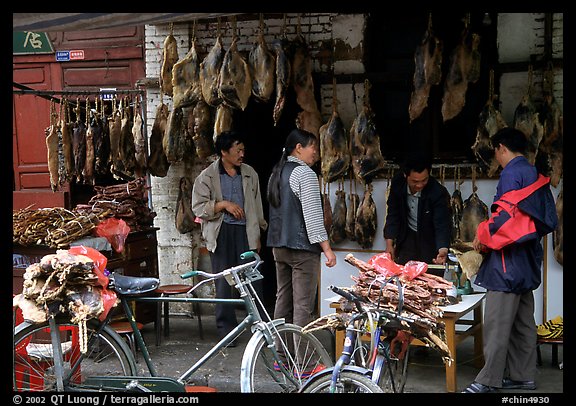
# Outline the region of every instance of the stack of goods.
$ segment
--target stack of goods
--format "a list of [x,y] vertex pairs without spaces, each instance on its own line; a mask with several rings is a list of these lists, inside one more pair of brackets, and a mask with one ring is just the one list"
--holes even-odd
[[13,306],[21,309],[24,320],[34,323],[43,323],[51,316],[61,313],[68,314],[72,322],[79,325],[82,333],[85,329],[86,321],[106,314],[109,309],[118,303],[114,292],[107,291],[108,278],[96,267],[93,259],[79,252],[85,252],[86,248],[82,247],[75,247],[70,250],[58,250],[56,254],[50,254],[43,257],[39,263],[35,263],[28,266],[24,275],[23,292],[13,297]]
[[72,242],[92,234],[94,229],[102,219],[110,215],[110,211],[106,210],[96,213],[83,213],[77,210],[67,210],[63,208],[50,208],[32,209],[29,207],[13,212],[13,243],[24,246],[35,245],[45,245],[51,248],[61,248],[66,247]]
[[75,207],[77,211],[85,213],[93,213],[100,216],[105,212],[110,213],[105,217],[114,217],[124,220],[129,226],[131,231],[138,231],[149,227],[153,225],[153,220],[156,215],[148,206],[148,198],[146,182],[145,178],[138,178],[127,183],[108,186],[93,186],[97,194],[90,199],[89,204],[80,204]]
[[537,326],[537,335],[539,339],[548,339],[563,340],[563,318],[560,316],[556,316],[556,317],[543,323],[543,324]]

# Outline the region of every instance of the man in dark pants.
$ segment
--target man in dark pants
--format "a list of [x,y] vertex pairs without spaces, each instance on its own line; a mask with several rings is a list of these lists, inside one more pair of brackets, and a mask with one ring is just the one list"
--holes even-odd
[[[450,197],[446,188],[430,175],[431,167],[431,159],[423,153],[412,153],[407,158],[401,171],[392,179],[389,196],[387,202],[387,211],[384,229],[384,236],[386,243],[386,250],[397,263],[404,265],[409,259],[428,263],[445,264],[451,239],[452,226],[451,221]],[[429,270],[428,272],[443,276],[444,271],[438,272]]]
[[[534,220],[534,228],[520,227],[518,223],[522,217],[521,213],[514,216],[492,214],[492,218],[480,224],[473,243],[475,250],[485,254],[474,284],[486,288],[483,335],[485,364],[472,383],[462,392],[467,393],[481,393],[494,392],[496,388],[536,390],[537,329],[534,318],[534,291],[541,284],[541,267],[543,259],[543,249],[540,241],[543,236],[555,229],[558,222],[554,200],[549,185],[549,179],[538,174],[536,168],[524,157],[529,142],[521,131],[508,127],[497,132],[492,138],[496,159],[502,168],[494,199],[493,210],[501,204],[519,199],[514,210],[528,215]],[[509,231],[506,238],[498,230],[506,227]],[[493,226],[498,222],[498,227]]]
[[[212,272],[216,273],[241,263],[240,255],[248,250],[261,251],[260,232],[268,227],[264,217],[258,174],[252,167],[244,163],[244,143],[241,135],[236,132],[224,132],[216,138],[215,147],[219,158],[202,171],[195,180],[192,195],[192,209],[195,215],[202,220],[202,234],[211,257]],[[221,339],[238,325],[234,306],[216,304],[216,323]],[[225,278],[216,280],[216,297],[223,299],[233,298],[236,293],[233,287],[229,285]],[[262,281],[257,281],[254,285],[260,297],[262,293]]]

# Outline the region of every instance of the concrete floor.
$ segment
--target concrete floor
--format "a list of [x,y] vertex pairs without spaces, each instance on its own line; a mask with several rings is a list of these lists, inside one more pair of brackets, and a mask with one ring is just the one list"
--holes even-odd
[[[185,316],[170,316],[170,336],[164,339],[159,347],[155,346],[155,333],[153,324],[147,324],[142,331],[158,374],[176,378],[182,374],[208,351],[217,340],[217,335],[213,315],[202,315],[204,338],[200,340],[197,319]],[[241,360],[244,348],[250,337],[247,332],[239,338],[237,347],[224,349],[191,377],[191,384],[212,387],[218,392],[240,392],[239,380]],[[446,393],[445,369],[440,356],[433,350],[412,347],[410,355],[409,373],[405,391],[410,394],[421,393]],[[563,370],[551,364],[551,346],[543,346],[541,349],[543,365],[538,367],[537,387],[535,391],[512,390],[508,393],[526,397],[538,394],[563,394]],[[473,366],[473,338],[468,338],[458,346],[457,361],[457,386],[459,392],[473,381],[479,370]],[[331,333],[324,332],[321,338],[327,349],[333,354],[333,342]],[[146,365],[141,354],[139,354],[138,364],[142,374],[146,374]],[[563,362],[563,347],[559,347],[559,361]],[[502,398],[503,392],[497,395]],[[445,396],[454,396],[452,393]]]

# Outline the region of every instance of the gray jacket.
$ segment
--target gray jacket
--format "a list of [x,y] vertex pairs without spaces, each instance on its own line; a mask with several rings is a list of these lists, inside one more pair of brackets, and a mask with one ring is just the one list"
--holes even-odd
[[[202,236],[206,243],[206,248],[211,252],[215,252],[217,239],[224,216],[223,212],[214,213],[215,203],[223,200],[220,182],[219,159],[217,159],[199,174],[194,183],[192,197],[192,209],[195,215],[201,219]],[[241,169],[244,199],[244,210],[246,218],[246,231],[250,250],[256,250],[260,245],[260,231],[267,229],[267,223],[264,218],[258,173],[248,164],[242,164]]]

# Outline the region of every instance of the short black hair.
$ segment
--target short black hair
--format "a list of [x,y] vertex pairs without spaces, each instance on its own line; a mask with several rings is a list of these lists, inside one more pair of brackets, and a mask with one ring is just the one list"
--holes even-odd
[[432,160],[429,154],[424,151],[416,150],[408,153],[404,160],[402,167],[403,172],[407,177],[413,171],[420,173],[427,169],[430,174],[432,166]]
[[528,142],[527,138],[524,133],[520,130],[513,127],[505,127],[494,134],[491,138],[492,147],[496,148],[500,144],[506,146],[511,152],[518,153],[525,155],[527,151],[528,147]]
[[227,151],[236,143],[244,143],[244,138],[243,134],[237,131],[225,131],[218,135],[215,141],[215,149],[218,156],[222,157],[222,151]]

